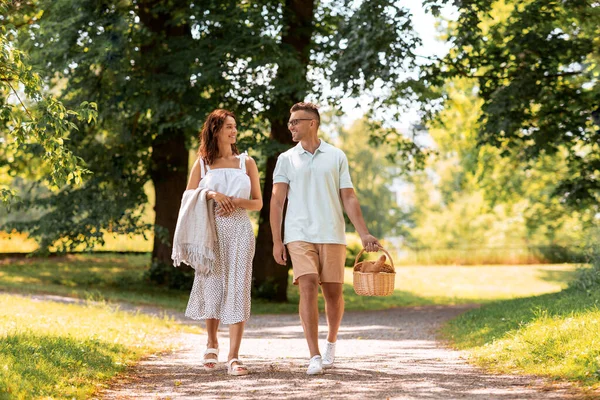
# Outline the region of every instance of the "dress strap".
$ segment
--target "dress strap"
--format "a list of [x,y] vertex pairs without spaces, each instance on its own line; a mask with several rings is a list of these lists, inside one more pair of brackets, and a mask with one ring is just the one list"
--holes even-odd
[[206,175],[206,171],[210,170],[209,169],[208,165],[205,165],[204,161],[202,157],[199,157],[201,173],[201,180]]
[[247,151],[245,151],[245,152],[239,155],[240,161],[240,168],[245,174],[246,172],[246,162],[245,162],[248,155]]

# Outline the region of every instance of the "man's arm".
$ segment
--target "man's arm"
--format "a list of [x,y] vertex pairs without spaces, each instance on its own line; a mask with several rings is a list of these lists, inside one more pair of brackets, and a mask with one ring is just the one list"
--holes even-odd
[[365,222],[362,213],[358,199],[353,188],[344,188],[339,190],[345,211],[361,238],[362,244],[367,252],[373,252],[378,250],[381,245],[377,239],[369,233]]
[[281,265],[286,265],[287,261],[287,253],[284,245],[283,244],[281,230],[282,230],[283,210],[288,190],[288,184],[284,183],[274,183],[272,191],[272,195],[270,205],[270,223],[273,241],[273,255],[276,262]]

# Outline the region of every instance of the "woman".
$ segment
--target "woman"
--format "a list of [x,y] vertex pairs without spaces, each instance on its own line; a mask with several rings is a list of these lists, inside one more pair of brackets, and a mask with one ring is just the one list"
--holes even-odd
[[246,154],[239,154],[236,145],[237,130],[235,116],[227,110],[217,109],[210,114],[205,122],[200,135],[201,142],[198,160],[194,163],[186,190],[199,188],[207,189],[206,200],[215,200],[215,225],[217,238],[215,252],[216,258],[213,269],[206,275],[196,271],[194,283],[185,315],[193,319],[206,320],[208,340],[203,362],[205,370],[215,370],[218,359],[218,346],[217,331],[220,322],[229,325],[230,339],[230,347],[227,366],[229,375],[248,375],[248,370],[239,360],[239,350],[245,322],[250,316],[252,261],[255,249],[255,240],[251,224],[246,210],[261,210],[262,201],[258,170],[255,161]]

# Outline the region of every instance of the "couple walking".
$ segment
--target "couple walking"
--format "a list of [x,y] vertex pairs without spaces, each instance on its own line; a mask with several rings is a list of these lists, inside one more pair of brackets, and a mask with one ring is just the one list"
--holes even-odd
[[[344,311],[343,288],[346,252],[344,210],[360,235],[364,249],[375,252],[381,244],[368,232],[350,177],[347,158],[342,151],[318,138],[320,119],[318,107],[310,103],[297,103],[292,107],[288,125],[293,140],[297,145],[279,156],[274,173],[270,217],[273,240],[273,255],[277,263],[285,266],[289,255],[293,266],[293,283],[299,286],[300,298],[299,313],[310,354],[307,374],[314,375],[333,365],[338,332]],[[250,316],[252,261],[256,243],[246,210],[261,210],[262,202],[258,170],[255,161],[245,153],[240,154],[236,146],[237,127],[234,115],[226,110],[215,110],[208,117],[201,131],[199,156],[192,168],[186,192],[199,190],[207,204],[214,200],[214,211],[209,207],[208,215],[214,212],[214,261],[209,271],[197,268],[186,312],[187,317],[206,321],[208,341],[203,361],[205,370],[214,370],[218,361],[218,347],[217,330],[220,322],[229,325],[230,341],[227,369],[230,375],[246,375],[250,371],[239,359],[239,351],[245,322]],[[321,357],[318,341],[318,288],[320,284],[325,299],[328,331],[325,353]],[[288,201],[283,240],[282,235],[283,210],[286,197]],[[181,209],[177,229],[183,218]],[[174,258],[175,262],[187,260]]]

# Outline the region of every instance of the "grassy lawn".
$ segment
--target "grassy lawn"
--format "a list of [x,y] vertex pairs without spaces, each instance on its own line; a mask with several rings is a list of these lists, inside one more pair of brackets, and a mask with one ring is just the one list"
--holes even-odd
[[[364,297],[355,295],[352,286],[352,270],[347,268],[345,290],[346,310],[372,310],[403,306],[479,303],[560,291],[574,275],[575,265],[559,265],[507,266],[428,266],[424,267],[402,266],[397,268],[396,289],[393,295],[385,297]],[[0,260],[0,290],[27,293],[46,293],[108,301],[124,301],[136,304],[151,304],[182,311],[187,304],[188,292],[171,290],[149,284],[142,278],[149,262],[149,255],[130,255],[97,254],[93,255],[70,255],[62,258]],[[297,287],[289,285],[289,303],[281,304],[253,301],[253,313],[293,313],[297,312],[298,294]],[[319,306],[324,307],[321,298]]]
[[454,343],[457,348],[468,350],[474,362],[494,371],[542,375],[555,379],[577,381],[590,388],[600,389],[600,290],[584,291],[569,289],[558,293],[554,293],[528,298],[499,301],[466,313],[449,323],[443,334]]
[[77,305],[38,301],[7,294],[0,294],[0,398],[28,399],[33,398],[88,398],[111,378],[144,355],[160,350],[167,350],[170,345],[165,339],[180,329],[175,322],[165,319],[116,311],[104,305]]
[[[559,265],[499,266],[401,266],[397,268],[396,289],[393,295],[385,297],[364,297],[355,295],[352,288],[352,270],[346,270],[345,298],[347,310],[372,310],[403,306],[485,303],[483,307],[465,314],[449,324],[444,333],[457,347],[470,351],[475,362],[497,371],[531,373],[578,381],[595,388],[600,380],[600,292],[561,291],[575,276],[576,265]],[[0,294],[0,395],[7,393],[16,398],[47,397],[87,397],[111,377],[145,354],[164,348],[163,339],[178,327],[171,321],[110,311],[109,307],[66,305],[34,301]],[[189,292],[165,289],[145,282],[144,274],[150,261],[149,255],[97,254],[35,259],[0,259],[0,292],[45,293],[100,300],[154,305],[184,311]],[[253,300],[253,313],[297,313],[298,287],[289,285],[289,302],[282,305]]]
[[21,258],[6,260],[0,260],[0,290],[25,293],[40,293],[55,294],[94,300],[121,301],[137,304],[153,304],[175,309],[181,307],[187,300],[188,294],[150,285],[142,278],[149,262],[149,256],[143,255],[129,255],[99,254],[97,255],[70,255],[63,257],[40,258],[32,259]]

